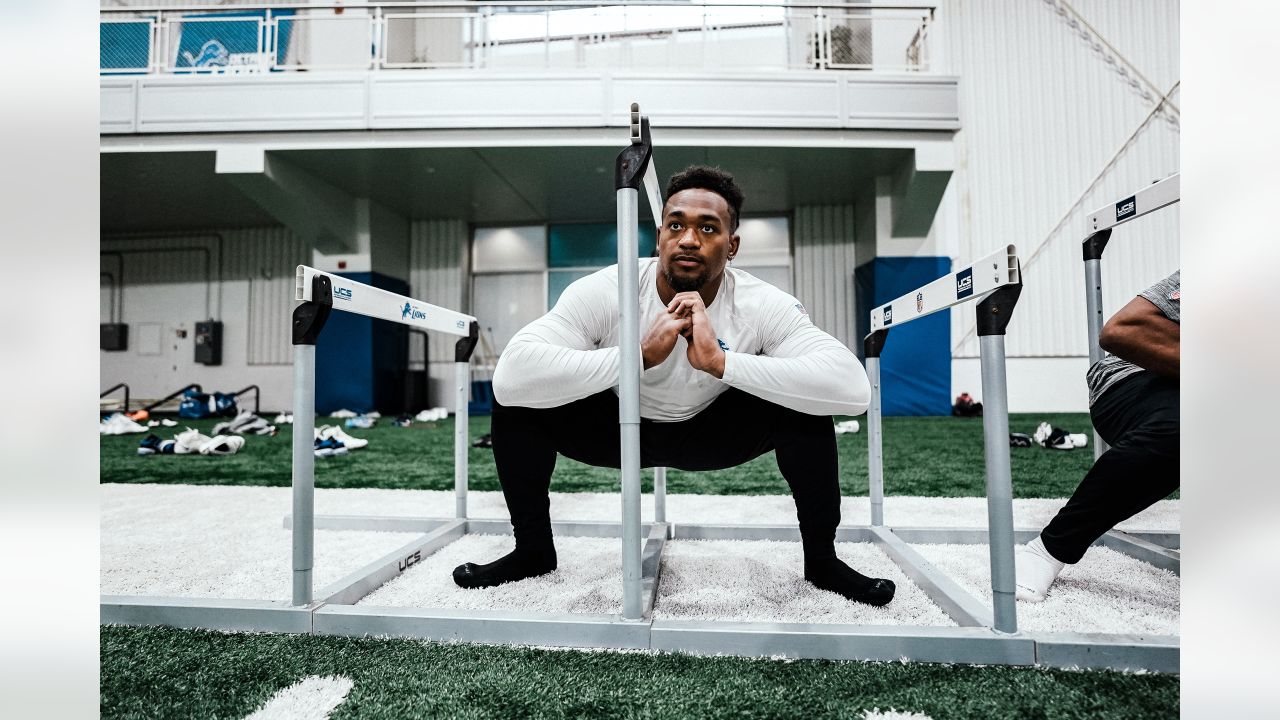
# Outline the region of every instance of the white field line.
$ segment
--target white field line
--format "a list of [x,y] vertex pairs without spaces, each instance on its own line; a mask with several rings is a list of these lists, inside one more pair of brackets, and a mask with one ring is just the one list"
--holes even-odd
[[878,709],[873,709],[866,712],[863,716],[863,720],[932,720],[931,717],[920,713],[899,711],[891,709],[883,712]]
[[354,680],[339,676],[322,677],[318,676],[309,676],[278,692],[245,720],[326,720],[335,709],[343,702],[354,685]]

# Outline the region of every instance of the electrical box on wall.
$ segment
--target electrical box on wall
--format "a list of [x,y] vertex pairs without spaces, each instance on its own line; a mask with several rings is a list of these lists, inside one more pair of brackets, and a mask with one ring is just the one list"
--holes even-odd
[[218,321],[208,321],[195,323],[195,362],[206,365],[221,365],[221,359],[222,323]]
[[100,323],[100,349],[108,351],[122,351],[127,350],[128,325],[123,323]]

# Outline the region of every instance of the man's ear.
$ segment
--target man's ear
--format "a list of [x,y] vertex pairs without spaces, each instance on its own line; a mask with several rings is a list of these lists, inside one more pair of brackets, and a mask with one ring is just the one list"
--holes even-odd
[[729,242],[728,259],[731,260],[736,256],[739,248],[740,236],[736,234],[733,234]]

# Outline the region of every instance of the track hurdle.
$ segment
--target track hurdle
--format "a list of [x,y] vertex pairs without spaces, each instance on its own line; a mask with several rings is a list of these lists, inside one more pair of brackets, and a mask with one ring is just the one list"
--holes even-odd
[[455,352],[455,518],[465,519],[468,466],[468,394],[470,383],[469,362],[478,340],[478,321],[473,317],[301,265],[296,270],[295,300],[302,302],[294,310],[292,324],[293,343],[295,347],[292,455],[293,519],[293,605],[302,606],[312,602],[312,573],[314,554],[314,453],[315,401],[315,345],[332,310],[336,309],[405,325],[415,329],[441,332],[459,337]]
[[871,384],[872,399],[868,411],[869,492],[873,527],[884,527],[883,507],[884,489],[882,439],[880,356],[891,328],[957,305],[975,302],[980,343],[989,542],[994,612],[993,628],[1003,633],[1017,632],[1014,566],[1014,533],[1012,511],[1012,488],[1008,436],[1008,414],[1004,335],[1022,288],[1020,269],[1015,247],[1010,245],[992,253],[952,275],[945,276],[870,311],[871,331],[864,341],[866,367]]
[[[1141,189],[1134,194],[1096,210],[1087,218],[1091,233],[1082,243],[1084,267],[1090,366],[1102,360],[1105,354],[1098,343],[1104,321],[1101,266],[1101,258],[1110,239],[1113,228],[1176,203],[1180,201],[1180,174],[1176,174]],[[1096,460],[1110,446],[1094,431],[1094,456]]]

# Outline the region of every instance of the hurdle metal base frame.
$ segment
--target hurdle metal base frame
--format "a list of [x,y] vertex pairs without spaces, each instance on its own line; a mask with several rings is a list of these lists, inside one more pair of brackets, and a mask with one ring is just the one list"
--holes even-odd
[[[840,526],[836,541],[875,543],[957,626],[892,626],[653,619],[663,554],[667,541],[714,539],[800,541],[796,525],[757,525],[644,523],[642,560],[643,616],[638,620],[625,620],[621,614],[544,613],[371,606],[356,603],[385,583],[412,569],[405,559],[425,556],[468,534],[511,534],[508,520],[378,516],[318,515],[313,518],[316,530],[415,532],[423,535],[316,592],[316,601],[304,606],[291,606],[285,601],[102,596],[101,623],[325,635],[372,636],[499,644],[685,652],[693,654],[878,661],[908,661],[1139,670],[1173,673],[1179,672],[1179,637],[1059,632],[1002,633],[991,629],[992,610],[928,562],[913,547],[922,544],[986,544],[987,528]],[[1154,552],[1164,568],[1178,573],[1178,534],[1158,531],[1111,532],[1095,543],[1147,562]],[[621,538],[622,526],[618,522],[570,521],[552,523],[555,536]],[[1032,539],[1039,530],[1020,527],[1013,532],[1018,543]],[[284,517],[285,528],[293,528],[292,516]]]

